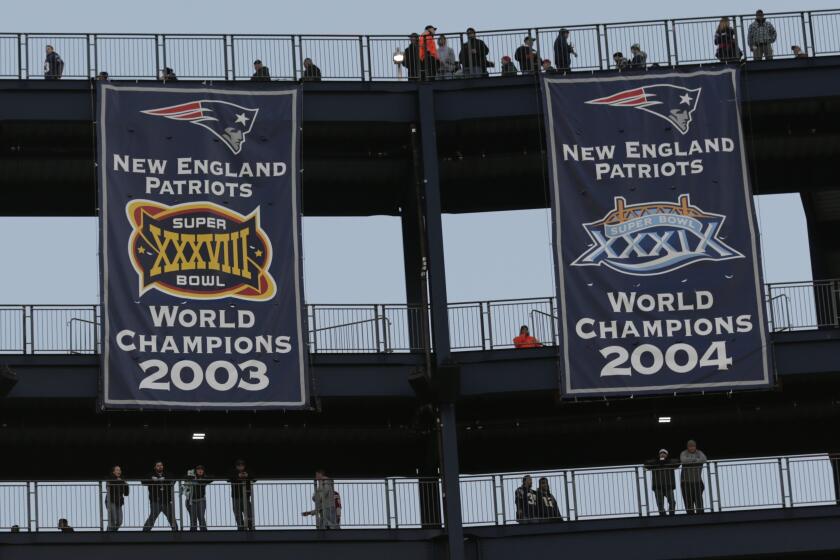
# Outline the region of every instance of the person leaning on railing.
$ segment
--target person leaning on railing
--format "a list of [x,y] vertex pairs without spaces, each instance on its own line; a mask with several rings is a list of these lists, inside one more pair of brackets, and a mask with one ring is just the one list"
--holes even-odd
[[190,516],[190,531],[195,531],[198,529],[202,531],[207,531],[206,514],[207,501],[206,500],[206,486],[212,483],[211,479],[207,478],[204,465],[198,465],[193,469],[188,470],[186,483],[181,485],[182,491],[184,495],[186,504],[186,508]]
[[446,36],[440,35],[437,40],[437,51],[440,63],[439,71],[439,78],[447,79],[451,79],[459,69],[460,65],[456,57],[452,48],[448,46],[448,42]]
[[571,45],[569,40],[570,34],[568,30],[562,27],[555,41],[553,47],[555,58],[555,63],[559,72],[569,72],[571,65],[571,55],[578,56],[573,46]]
[[230,479],[233,509],[238,530],[242,531],[247,530],[254,530],[255,526],[253,502],[253,483],[256,481],[247,470],[246,464],[244,460],[240,459],[235,462],[235,469],[233,474]]
[[320,68],[316,66],[313,62],[311,58],[305,58],[303,62],[304,69],[302,76],[302,81],[315,82],[320,82],[322,76]]
[[106,496],[105,503],[108,516],[108,531],[115,532],[120,528],[123,522],[123,512],[124,498],[129,495],[129,487],[126,481],[122,477],[122,471],[120,465],[115,465],[112,469],[110,476],[106,481]]
[[702,478],[703,466],[707,459],[706,455],[698,449],[695,440],[689,440],[687,443],[687,448],[680,453],[680,462],[682,466],[681,475],[681,489],[687,514],[699,514],[704,512],[703,497],[705,486]]
[[318,469],[315,474],[316,489],[312,497],[315,506],[313,510],[302,512],[302,516],[310,516],[314,515],[316,518],[316,528],[325,530],[340,528],[342,506],[340,496],[338,492],[334,490],[334,483],[332,479],[328,477],[324,469]]
[[260,59],[258,59],[253,62],[254,72],[251,78],[251,81],[267,82],[271,80],[269,69],[268,67],[264,65]]
[[773,50],[772,45],[776,42],[777,34],[775,28],[771,22],[767,21],[762,10],[756,11],[756,19],[750,26],[748,32],[748,44],[753,53],[754,60],[773,60]]
[[[539,72],[541,64],[539,53],[533,48],[534,42],[534,38],[528,35],[524,38],[522,45],[517,48],[514,54],[514,58],[517,62],[521,71],[523,74]],[[502,70],[503,76],[505,70],[503,65]]]
[[463,43],[459,55],[459,59],[462,66],[465,77],[487,77],[488,73],[487,69],[493,66],[492,62],[488,61],[489,49],[484,42],[476,37],[476,30],[471,27],[467,29],[467,41]]
[[676,486],[675,471],[680,465],[669,457],[669,452],[664,448],[659,450],[658,458],[648,461],[644,465],[645,469],[651,470],[651,484],[655,498],[659,515],[666,515],[665,501],[667,498],[668,504],[668,513],[673,516],[676,510],[675,493]]
[[542,347],[542,345],[536,337],[530,335],[528,325],[522,325],[519,332],[519,335],[513,339],[514,347],[518,349],[535,348]]
[[538,480],[537,499],[537,518],[542,522],[563,521],[563,517],[560,513],[558,503],[550,489],[548,478],[542,477]]
[[716,58],[724,63],[731,63],[740,61],[743,55],[742,51],[737,44],[737,36],[734,28],[730,25],[730,21],[728,17],[722,17],[715,32],[714,43],[717,47],[716,54]]
[[532,523],[537,517],[538,509],[538,499],[537,494],[532,487],[532,477],[529,475],[525,475],[522,480],[522,485],[515,491],[516,519],[519,524],[525,524]]
[[143,527],[143,531],[151,531],[154,524],[161,513],[163,514],[169,523],[172,530],[177,532],[178,528],[176,521],[174,506],[174,488],[175,480],[168,477],[165,471],[163,462],[159,461],[155,463],[153,471],[147,480],[143,480],[142,484],[147,486],[150,506],[150,513]]
[[430,80],[435,79],[440,63],[436,45],[435,37],[436,27],[432,25],[427,25],[424,30],[419,39],[419,55],[423,70],[422,71],[425,80]]

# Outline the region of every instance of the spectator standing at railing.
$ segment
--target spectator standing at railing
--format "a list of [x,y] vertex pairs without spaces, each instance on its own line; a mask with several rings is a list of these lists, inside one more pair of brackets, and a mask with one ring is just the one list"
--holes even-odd
[[154,524],[161,513],[165,516],[173,531],[177,531],[178,529],[174,512],[174,487],[175,481],[167,476],[165,471],[163,462],[159,461],[154,464],[153,471],[147,480],[142,481],[142,484],[147,486],[150,505],[150,512],[148,518],[144,524],[143,531],[151,531]]
[[211,484],[212,480],[207,478],[204,465],[198,465],[194,469],[187,470],[187,482],[183,485],[187,511],[190,515],[190,531],[196,531],[198,527],[202,531],[207,531],[206,514],[206,489],[207,485]]
[[643,467],[651,471],[651,486],[654,493],[659,515],[666,515],[665,501],[667,498],[668,504],[668,513],[674,516],[676,508],[675,497],[676,482],[675,471],[680,465],[669,457],[669,452],[664,448],[659,450],[657,458],[646,462]]
[[439,63],[439,57],[436,44],[435,36],[436,28],[432,25],[427,25],[424,30],[419,39],[419,55],[422,66],[422,73],[427,80],[435,79],[438,71]]
[[564,521],[560,513],[557,501],[551,492],[548,479],[545,477],[541,477],[538,482],[537,499],[537,517],[542,521]]
[[409,38],[410,42],[403,53],[403,59],[401,63],[407,70],[408,76],[408,80],[413,81],[419,80],[421,76],[421,67],[419,51],[419,35],[416,33],[412,33]]
[[46,55],[44,65],[44,78],[47,80],[57,80],[62,77],[64,69],[64,62],[58,53],[54,49],[53,45],[45,45]]
[[302,515],[307,516],[314,515],[316,518],[316,527],[319,529],[340,529],[340,523],[342,506],[339,493],[334,490],[334,483],[332,479],[327,476],[325,470],[320,469],[315,472],[315,480],[316,488],[312,498],[315,506],[313,510],[303,512]]
[[624,56],[622,52],[618,51],[619,52],[614,53],[612,58],[615,66],[616,70],[623,71],[628,69],[628,60]]
[[628,65],[628,69],[635,70],[646,70],[647,52],[642,51],[639,44],[635,43],[630,48],[632,57]]
[[514,54],[514,58],[517,62],[522,73],[524,74],[531,73],[535,73],[540,70],[541,64],[539,55],[533,47],[534,43],[534,38],[528,35],[524,38],[522,46],[518,47]]
[[[537,348],[543,346],[536,337],[530,335],[529,328],[526,324],[520,327],[519,335],[513,339],[514,347],[518,349]],[[550,61],[548,61],[549,65],[550,67]]]
[[236,461],[234,473],[230,479],[232,499],[234,514],[238,530],[254,530],[253,487],[255,480],[247,470],[247,466],[244,460],[240,459]]
[[514,77],[518,75],[518,72],[515,65],[514,65],[510,56],[505,55],[501,59],[501,73],[502,77]]
[[316,66],[313,62],[311,58],[305,58],[303,62],[304,69],[303,70],[302,80],[312,82],[320,82],[322,76],[320,68]]
[[555,63],[559,72],[569,72],[571,69],[571,55],[578,56],[574,48],[569,41],[570,33],[567,29],[562,28],[555,40],[553,48],[554,52]]
[[773,50],[772,45],[776,42],[777,34],[775,28],[772,23],[766,20],[762,10],[756,11],[756,19],[750,26],[748,30],[748,43],[753,54],[754,60],[773,60]]
[[538,498],[537,494],[532,488],[532,477],[529,475],[525,475],[521,486],[515,491],[516,519],[521,524],[525,524],[530,523],[537,519],[538,507]]
[[264,65],[260,59],[258,59],[253,62],[254,72],[251,78],[251,81],[267,82],[271,80],[269,69],[268,67]]
[[680,456],[681,472],[681,489],[685,506],[686,512],[690,514],[704,513],[703,494],[705,487],[702,476],[704,465],[707,461],[707,457],[702,451],[697,448],[697,443],[693,440],[687,441],[687,448],[681,452]]
[[121,527],[123,520],[123,512],[124,498],[129,495],[129,487],[126,481],[122,477],[121,466],[117,465],[113,467],[110,475],[106,482],[106,496],[105,503],[108,516],[108,531],[116,531]]
[[439,76],[445,79],[453,78],[456,71],[457,72],[460,66],[452,48],[448,46],[447,38],[443,35],[440,35],[437,40],[437,51],[440,63],[439,70]]
[[65,533],[70,533],[75,532],[73,528],[69,525],[68,520],[64,518],[58,519],[57,527],[60,532]]
[[489,49],[485,43],[480,39],[478,39],[474,28],[471,27],[466,30],[467,36],[467,41],[463,43],[459,56],[459,60],[463,68],[464,75],[467,77],[487,77],[488,73],[487,69],[493,65],[487,58],[489,54]]
[[715,45],[717,45],[716,58],[722,62],[727,63],[738,62],[742,57],[742,53],[737,44],[737,35],[734,28],[730,25],[730,21],[728,17],[722,17],[717,27],[714,40]]

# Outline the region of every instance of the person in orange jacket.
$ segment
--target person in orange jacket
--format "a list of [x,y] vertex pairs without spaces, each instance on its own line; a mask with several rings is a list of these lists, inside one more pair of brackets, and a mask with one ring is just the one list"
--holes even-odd
[[516,349],[534,348],[542,347],[542,345],[538,339],[529,334],[529,329],[527,325],[521,326],[519,335],[512,340]]
[[438,67],[440,63],[435,38],[436,28],[432,25],[427,25],[424,31],[421,35],[419,45],[419,55],[422,69],[426,79],[434,79],[437,73]]

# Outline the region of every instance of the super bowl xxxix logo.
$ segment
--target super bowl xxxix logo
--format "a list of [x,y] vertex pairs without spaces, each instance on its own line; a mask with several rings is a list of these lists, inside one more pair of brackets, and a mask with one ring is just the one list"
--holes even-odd
[[261,301],[270,299],[276,294],[276,284],[268,271],[272,256],[271,243],[260,225],[259,207],[247,216],[209,202],[188,203],[170,206],[147,200],[137,200],[128,204],[126,208],[128,218],[133,228],[128,245],[129,255],[139,278],[139,294],[156,289],[168,294],[191,299],[215,299],[230,297]]
[[614,197],[615,207],[601,219],[583,225],[593,242],[587,250],[573,262],[571,266],[605,266],[619,272],[631,275],[647,276],[663,274],[700,261],[721,261],[745,257],[719,238],[720,230],[726,216],[704,212],[690,203],[689,195],[681,194],[678,203],[664,202],[649,202],[627,206],[624,197]]

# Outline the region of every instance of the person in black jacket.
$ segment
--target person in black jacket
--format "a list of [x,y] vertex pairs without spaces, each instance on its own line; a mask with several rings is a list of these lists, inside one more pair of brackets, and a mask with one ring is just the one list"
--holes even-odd
[[230,479],[233,508],[238,530],[254,530],[254,516],[253,509],[252,486],[255,481],[247,470],[245,461],[240,459],[235,462],[235,469],[233,474]]
[[510,57],[506,55],[501,58],[501,77],[514,77],[518,75],[518,72]]
[[413,81],[421,80],[421,65],[419,51],[419,35],[416,33],[412,33],[409,38],[410,42],[403,52],[403,59],[401,62],[402,66],[406,68],[408,73],[408,80]]
[[123,520],[123,513],[124,497],[129,495],[129,486],[122,477],[121,467],[117,465],[112,468],[111,474],[106,483],[106,496],[105,503],[108,516],[108,531],[116,531],[121,527]]
[[177,75],[175,73],[173,69],[169,67],[165,67],[162,71],[159,79],[164,82],[178,81]]
[[548,479],[545,477],[540,477],[537,493],[537,517],[542,521],[564,521],[560,513],[557,501],[551,492]]
[[151,531],[152,527],[161,513],[165,516],[173,531],[177,531],[178,529],[174,512],[174,494],[173,489],[175,481],[170,479],[165,472],[163,462],[159,461],[155,463],[153,471],[147,480],[143,480],[142,484],[147,486],[148,490],[150,506],[150,513],[143,527],[143,531]]
[[553,45],[554,53],[554,60],[558,72],[569,72],[571,69],[571,55],[578,56],[573,47],[569,41],[570,32],[563,27],[560,31]]
[[313,62],[310,58],[306,58],[303,62],[304,67],[302,80],[305,81],[316,82],[320,82],[322,77],[321,71]]
[[186,508],[190,516],[190,531],[196,531],[198,527],[202,531],[207,531],[206,515],[206,486],[212,483],[212,480],[207,478],[204,466],[198,464],[195,468],[187,471],[187,481],[183,485],[186,503]]
[[517,521],[521,524],[525,524],[533,522],[537,517],[537,502],[538,504],[537,494],[532,488],[532,478],[529,474],[523,477],[522,486],[517,489],[515,493],[516,517]]
[[717,47],[716,52],[716,58],[724,63],[738,62],[742,56],[741,50],[737,44],[737,35],[735,30],[731,25],[728,17],[722,17],[716,29],[714,43]]
[[44,78],[47,80],[57,80],[62,77],[64,69],[64,62],[58,53],[54,49],[53,45],[47,45],[45,49],[46,51],[46,55],[44,65]]
[[674,515],[676,507],[675,498],[675,492],[676,484],[675,471],[679,466],[679,462],[669,458],[669,452],[665,449],[659,449],[658,458],[646,462],[644,466],[651,472],[652,489],[654,493],[658,510],[660,515],[666,515],[664,504],[666,497],[668,502],[668,511],[670,515]]
[[268,67],[264,66],[261,60],[258,59],[253,62],[254,69],[254,73],[251,78],[251,81],[267,82],[271,80],[269,69]]
[[518,63],[522,74],[539,72],[541,64],[538,52],[533,48],[534,40],[529,34],[523,41],[523,45],[517,48],[514,54],[514,58]]
[[459,60],[463,68],[464,75],[467,77],[488,77],[487,68],[492,66],[491,62],[487,60],[489,49],[485,43],[476,37],[476,33],[474,28],[467,28],[467,41],[463,43],[459,55]]

